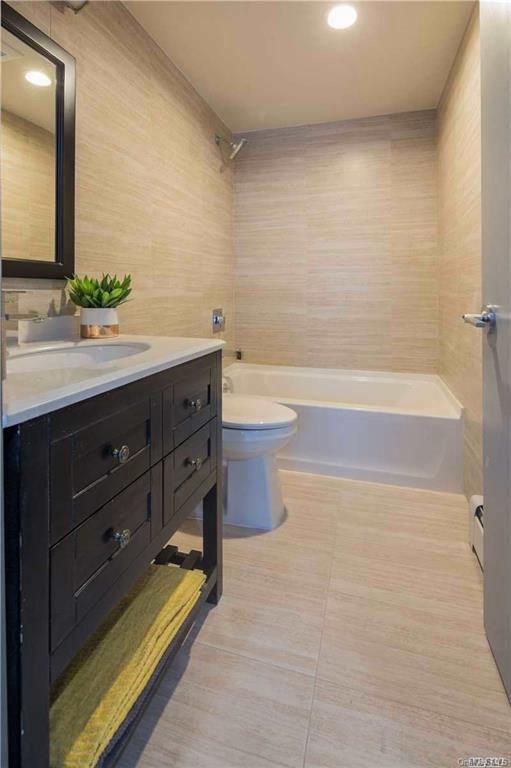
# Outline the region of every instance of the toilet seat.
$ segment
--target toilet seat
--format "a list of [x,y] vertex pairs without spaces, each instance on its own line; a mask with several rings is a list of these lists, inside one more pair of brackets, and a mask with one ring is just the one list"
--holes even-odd
[[297,419],[297,414],[289,408],[262,397],[248,396],[225,393],[223,400],[223,411],[222,420],[224,429],[243,430],[269,430],[280,429],[294,424]]

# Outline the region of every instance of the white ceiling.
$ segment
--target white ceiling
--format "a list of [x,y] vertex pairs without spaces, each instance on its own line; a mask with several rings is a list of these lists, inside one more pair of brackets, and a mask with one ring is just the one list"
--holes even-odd
[[174,2],[146,0],[126,0],[126,7],[179,68],[227,125],[235,132],[330,121],[436,107],[474,5],[473,1],[456,0],[416,1],[359,0],[352,3],[358,11],[358,22],[347,30],[331,30],[326,23],[326,14],[336,2],[305,1],[244,1]]

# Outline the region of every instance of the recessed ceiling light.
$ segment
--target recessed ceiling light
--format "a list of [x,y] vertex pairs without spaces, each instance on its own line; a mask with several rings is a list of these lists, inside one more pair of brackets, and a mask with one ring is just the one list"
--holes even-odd
[[341,4],[333,7],[329,12],[327,20],[329,26],[334,29],[344,29],[353,25],[357,19],[357,11],[352,5],[346,4]]
[[41,71],[35,70],[30,70],[25,75],[25,79],[31,84],[36,86],[45,87],[50,86],[52,81],[48,75]]

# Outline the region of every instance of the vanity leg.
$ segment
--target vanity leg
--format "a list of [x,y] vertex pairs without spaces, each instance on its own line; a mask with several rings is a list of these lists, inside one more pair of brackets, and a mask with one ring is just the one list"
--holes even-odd
[[[49,763],[49,691],[50,669],[49,644],[49,443],[47,419],[39,419],[4,431],[5,471],[10,481],[5,503],[6,607],[7,629],[7,673],[9,725],[9,767],[14,768],[47,768]],[[40,457],[38,462],[30,461],[34,455]]]
[[217,458],[216,483],[203,499],[203,557],[204,567],[207,572],[216,567],[217,571],[217,580],[208,598],[208,603],[217,604],[222,594],[223,584],[223,561],[222,557],[223,539],[223,482],[222,447],[222,351],[217,351],[216,356],[216,389],[214,396],[217,406],[216,451]]
[[222,507],[222,489],[221,482],[217,482],[205,497],[203,503],[203,553],[204,567],[206,571],[211,569],[216,566],[217,570],[217,580],[208,598],[208,602],[215,604],[218,602],[221,596],[223,583],[222,578],[222,530],[223,526]]

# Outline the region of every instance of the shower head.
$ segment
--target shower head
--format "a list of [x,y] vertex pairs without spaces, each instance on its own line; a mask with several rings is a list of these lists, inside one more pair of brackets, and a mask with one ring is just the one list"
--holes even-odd
[[245,138],[241,138],[237,143],[231,142],[230,145],[232,150],[229,156],[229,160],[233,160],[245,145],[247,144],[248,140]]
[[65,0],[65,5],[70,8],[76,13],[77,13],[87,4],[88,0]]
[[228,145],[230,149],[229,160],[234,160],[235,158],[241,150],[249,141],[245,138],[241,138],[236,142],[227,140],[223,136],[216,134],[215,137],[215,143],[219,146],[222,142]]

